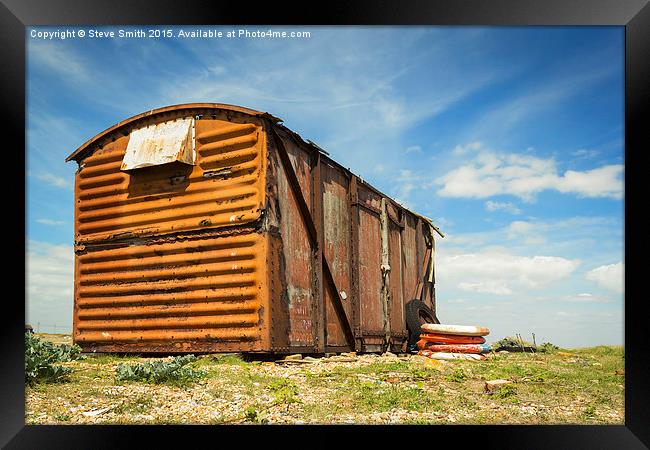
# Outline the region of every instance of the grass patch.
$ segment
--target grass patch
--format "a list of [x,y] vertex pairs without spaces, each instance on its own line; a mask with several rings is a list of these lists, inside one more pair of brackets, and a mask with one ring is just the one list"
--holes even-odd
[[294,403],[298,403],[299,401],[296,397],[298,393],[298,388],[296,384],[285,378],[276,378],[269,383],[268,387],[274,395],[276,405],[277,404],[283,404],[288,405]]
[[517,391],[515,387],[511,385],[504,385],[495,391],[494,396],[495,397],[501,399],[505,399],[516,395]]
[[249,364],[244,358],[241,354],[218,354],[214,355],[211,355],[200,358],[197,362],[197,366],[201,366],[224,365],[230,365],[245,366]]
[[453,373],[452,373],[446,377],[448,381],[457,382],[461,382],[467,379],[467,375],[463,369],[461,368],[463,367],[459,367],[454,369]]
[[[420,358],[403,359],[361,356],[353,363],[326,362],[300,365],[283,365],[249,362],[239,354],[203,355],[184,364],[179,368],[205,372],[200,384],[193,384],[199,378],[184,381],[173,374],[163,387],[146,377],[142,379],[147,385],[116,382],[118,366],[152,365],[155,361],[170,363],[174,358],[139,358],[134,355],[90,354],[86,360],[61,363],[74,369],[66,384],[38,383],[26,389],[27,423],[142,423],[146,418],[146,423],[282,423],[299,421],[309,423],[395,423],[428,424],[435,423],[498,424],[623,423],[624,399],[624,353],[622,347],[598,347],[590,349],[572,349],[553,352],[492,354],[486,361],[456,361],[431,363]],[[515,381],[490,395],[485,393],[485,381],[503,379]],[[82,412],[113,406],[112,411],[90,418]]]
[[86,355],[85,361],[91,364],[104,365],[116,363],[121,363],[127,361],[137,361],[141,359],[141,355],[123,354],[99,353],[95,354],[91,353]]
[[141,414],[149,410],[154,404],[153,397],[149,394],[140,394],[131,399],[128,399],[113,409],[113,412],[120,414]]

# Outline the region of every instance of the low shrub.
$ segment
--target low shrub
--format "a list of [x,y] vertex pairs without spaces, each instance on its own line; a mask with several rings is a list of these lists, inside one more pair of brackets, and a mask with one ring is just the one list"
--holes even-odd
[[503,350],[510,351],[516,351],[536,352],[536,346],[532,343],[519,338],[518,337],[508,336],[498,341],[492,346],[495,351],[499,351]]
[[552,343],[546,342],[542,344],[536,349],[540,352],[545,353],[552,353],[559,350],[560,348]]
[[284,378],[279,378],[269,383],[268,387],[274,394],[276,404],[285,404],[298,403],[300,402],[296,397],[298,393],[298,387],[292,382]]
[[465,373],[462,368],[458,367],[459,368],[455,368],[454,372],[447,376],[447,380],[450,381],[456,382],[460,382],[464,381],[467,377]]
[[32,385],[38,382],[51,382],[64,381],[74,369],[56,364],[57,363],[72,361],[80,358],[81,348],[76,345],[72,345],[64,344],[56,345],[31,333],[25,332],[25,380],[28,385]]
[[496,398],[504,399],[513,396],[517,394],[517,391],[515,387],[511,385],[505,385],[501,387],[494,393],[494,394]]
[[187,364],[194,362],[197,358],[193,355],[186,355],[174,357],[170,359],[162,359],[133,365],[129,364],[119,364],[116,368],[116,379],[119,381],[141,381],[155,383],[167,383],[184,384],[193,381],[206,375],[205,370],[188,368]]

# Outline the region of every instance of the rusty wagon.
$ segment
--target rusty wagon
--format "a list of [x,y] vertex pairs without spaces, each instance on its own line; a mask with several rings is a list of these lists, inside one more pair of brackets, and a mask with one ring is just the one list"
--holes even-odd
[[73,340],[86,351],[111,352],[225,352],[300,353],[404,351],[409,340],[409,321],[435,321],[434,234],[440,231],[426,218],[406,209],[331,159],[325,151],[282,125],[281,120],[267,113],[225,104],[197,103],[163,107],[123,120],[84,143],[65,160],[79,163],[75,178],[75,258]]

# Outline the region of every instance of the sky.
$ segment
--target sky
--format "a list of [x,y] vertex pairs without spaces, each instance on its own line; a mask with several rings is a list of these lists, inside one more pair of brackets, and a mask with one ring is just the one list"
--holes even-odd
[[[188,102],[228,103],[265,111],[283,119],[286,126],[328,151],[332,158],[405,206],[432,219],[446,236],[436,242],[435,262],[438,318],[444,323],[489,326],[488,343],[519,332],[526,339],[569,347],[624,344],[624,215],[624,27],[271,27],[272,31],[307,32],[310,36],[293,38],[225,37],[228,30],[269,31],[268,27],[201,27],[225,33],[223,38],[179,38],[179,30],[195,31],[197,27],[155,27],[172,32],[173,37],[119,38],[119,31],[147,30],[153,27],[92,27],[116,37],[90,37],[91,28],[39,27],[27,28],[26,271],[26,312],[28,322],[46,332],[71,332],[73,296],[73,190],[76,162],[63,162],[80,144],[117,122],[150,109]],[[86,32],[63,40],[55,31]]]

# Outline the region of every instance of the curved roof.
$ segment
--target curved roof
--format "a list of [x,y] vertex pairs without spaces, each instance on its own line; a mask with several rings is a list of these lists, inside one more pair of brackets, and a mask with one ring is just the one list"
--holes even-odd
[[115,133],[128,128],[125,134],[128,134],[133,126],[144,119],[160,115],[165,115],[169,113],[212,110],[226,110],[256,116],[268,118],[275,122],[281,122],[282,120],[267,113],[240,106],[218,103],[188,103],[163,107],[151,110],[131,117],[119,122],[96,135],[84,143],[65,159],[66,162],[77,159],[92,148],[94,143],[99,143]]

